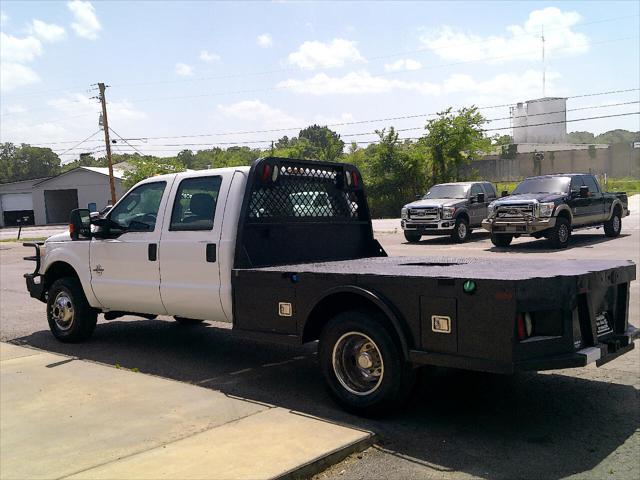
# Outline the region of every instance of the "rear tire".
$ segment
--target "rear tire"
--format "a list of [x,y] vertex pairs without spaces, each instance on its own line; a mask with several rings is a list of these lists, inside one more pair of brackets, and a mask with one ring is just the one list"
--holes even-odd
[[620,208],[616,207],[612,216],[609,220],[604,223],[604,231],[606,236],[611,238],[616,237],[620,234],[622,225],[622,221],[621,217]]
[[55,280],[48,290],[47,299],[47,318],[52,334],[60,341],[66,343],[72,343],[84,341],[90,337],[95,329],[97,321],[97,311],[89,305],[79,280],[73,277],[66,277]]
[[401,348],[394,340],[394,333],[384,325],[385,318],[379,313],[361,310],[353,310],[340,313],[330,320],[322,330],[319,346],[319,361],[328,391],[334,400],[346,410],[363,416],[377,416],[388,412],[402,403],[407,397],[413,385],[414,373],[410,365],[405,362]]
[[200,324],[204,322],[204,320],[187,318],[184,317],[174,316],[174,319],[181,325],[186,326],[190,326]]
[[456,221],[453,231],[451,235],[452,240],[457,243],[463,243],[469,240],[471,234],[471,230],[469,227],[469,222],[464,218],[458,217]]
[[563,217],[558,217],[556,220],[556,224],[554,228],[550,230],[549,239],[553,248],[558,249],[565,248],[568,246],[571,234],[571,230],[570,221]]
[[410,231],[405,230],[404,233],[405,239],[410,243],[415,243],[419,242],[422,236],[420,233],[418,233]]
[[493,234],[492,232],[491,236],[491,240],[495,247],[508,247],[511,243],[513,239],[513,235],[509,234]]

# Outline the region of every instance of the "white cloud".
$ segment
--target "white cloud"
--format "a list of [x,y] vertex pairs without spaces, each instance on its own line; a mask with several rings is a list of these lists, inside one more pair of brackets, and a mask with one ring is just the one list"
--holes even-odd
[[13,114],[18,114],[23,113],[27,111],[22,105],[16,104],[14,105],[8,106],[6,109],[6,113]]
[[9,22],[9,18],[10,18],[4,11],[0,10],[0,26],[4,26]]
[[259,35],[257,38],[257,44],[262,48],[268,48],[272,46],[273,44],[273,40],[271,34],[267,33],[266,33]]
[[177,63],[175,67],[175,71],[177,75],[184,76],[192,76],[194,72],[193,71],[193,67],[189,65],[182,63]]
[[64,28],[58,25],[54,24],[48,24],[38,19],[34,19],[29,27],[29,31],[34,34],[38,37],[47,42],[56,42],[62,40],[66,37],[66,32]]
[[221,57],[217,54],[208,52],[207,50],[202,50],[199,55],[199,59],[206,62],[210,62],[219,61]]
[[0,31],[0,57],[3,62],[18,62],[22,63],[32,61],[38,56],[42,54],[42,46],[40,41],[36,38],[32,36],[29,36],[22,38],[15,37]]
[[385,64],[384,68],[387,71],[401,71],[405,70],[408,71],[417,70],[423,67],[419,61],[407,58],[409,59],[400,59],[394,62],[389,64]]
[[3,122],[0,137],[1,141],[11,141],[15,143],[34,141],[34,139],[39,143],[45,143],[48,141],[55,141],[65,136],[67,130],[57,123],[49,122],[42,122],[34,124],[28,124],[24,122],[13,122]]
[[332,116],[316,115],[314,118],[314,123],[320,125],[331,125],[349,122],[353,122],[355,119],[354,115],[350,113],[345,112],[337,116]]
[[98,39],[98,34],[102,27],[96,16],[94,7],[89,1],[73,0],[67,3],[68,9],[72,12],[75,21],[71,25],[73,29],[78,36],[92,40]]
[[545,29],[545,44],[548,56],[559,55],[573,55],[587,52],[589,48],[587,35],[572,31],[572,27],[581,20],[581,16],[575,11],[564,12],[555,7],[548,7],[544,9],[532,11],[524,24],[507,26],[507,33],[500,35],[482,36],[458,31],[449,26],[445,26],[430,34],[423,35],[420,40],[437,55],[447,60],[464,61],[488,60],[497,63],[516,59],[541,60],[541,36],[543,24]]
[[3,60],[0,64],[0,91],[5,92],[11,91],[18,87],[26,86],[32,84],[40,82],[40,78],[37,73],[27,66],[12,62],[7,62]]
[[[100,111],[99,103],[85,95],[81,94],[76,94],[50,100],[46,103],[57,110],[69,116],[78,116],[95,114],[96,122]],[[110,101],[108,105],[109,108],[108,112],[110,120],[120,121],[146,119],[146,113],[135,108],[132,103],[127,100],[120,101]]]
[[358,50],[355,42],[343,39],[337,38],[328,43],[316,41],[308,41],[303,43],[296,51],[289,54],[288,59],[289,63],[308,70],[319,68],[341,67],[347,63],[359,62],[363,62],[364,59]]
[[269,126],[275,128],[299,127],[303,122],[277,108],[272,107],[258,100],[245,100],[229,105],[218,105],[218,111],[228,117],[235,118],[240,120],[254,122],[265,126]]

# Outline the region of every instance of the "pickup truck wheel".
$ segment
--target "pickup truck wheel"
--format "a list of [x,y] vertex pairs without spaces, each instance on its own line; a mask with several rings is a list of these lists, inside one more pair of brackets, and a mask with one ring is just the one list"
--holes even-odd
[[404,230],[404,234],[405,238],[409,243],[415,243],[420,241],[421,237],[422,236],[418,233]]
[[319,358],[322,372],[330,394],[343,408],[354,413],[369,416],[380,415],[390,410],[406,399],[413,383],[413,370],[404,361],[400,347],[393,340],[391,334],[373,313],[357,310],[338,313],[324,328],[321,335],[319,347]]
[[50,329],[55,337],[62,342],[69,343],[80,342],[89,338],[95,329],[97,321],[97,311],[89,305],[78,279],[71,277],[67,277],[56,280],[50,287],[47,294],[47,316]]
[[571,234],[571,228],[569,220],[563,217],[558,217],[556,220],[556,224],[554,228],[550,232],[549,236],[549,240],[554,248],[558,249],[563,248],[567,248]]
[[492,232],[491,236],[491,240],[495,247],[508,247],[512,241],[513,239],[513,235],[509,234],[493,234]]
[[184,317],[174,316],[174,318],[180,325],[187,326],[199,324],[205,321],[204,320],[187,318]]
[[604,232],[607,237],[616,237],[620,234],[622,223],[620,211],[617,207],[612,216],[609,220],[604,223]]
[[458,243],[463,243],[467,241],[470,237],[471,233],[471,229],[469,228],[469,224],[467,220],[463,218],[457,218],[453,231],[451,234],[452,240]]

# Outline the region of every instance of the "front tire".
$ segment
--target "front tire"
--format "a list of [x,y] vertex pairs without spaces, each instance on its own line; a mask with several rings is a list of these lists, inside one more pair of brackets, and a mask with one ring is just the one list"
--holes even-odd
[[569,220],[563,217],[559,217],[556,219],[556,223],[553,229],[551,229],[549,236],[549,240],[554,249],[558,249],[565,248],[568,246],[571,234],[571,228]]
[[493,234],[492,232],[491,237],[491,241],[495,247],[508,247],[511,243],[513,239],[513,235],[509,234]]
[[622,225],[621,213],[619,208],[616,208],[612,216],[609,220],[604,223],[604,231],[606,236],[611,238],[616,237],[620,234]]
[[451,239],[457,243],[463,243],[469,240],[471,234],[471,230],[469,227],[469,222],[464,218],[457,218],[453,231],[451,234]]
[[404,360],[400,346],[393,339],[394,333],[383,324],[384,317],[374,312],[351,310],[339,314],[329,321],[322,331],[319,346],[319,359],[322,372],[329,392],[333,399],[346,410],[360,415],[373,416],[385,413],[402,403],[408,395],[413,384],[413,370]]
[[97,321],[97,311],[90,306],[88,302],[78,279],[73,277],[67,277],[56,280],[48,289],[47,298],[47,316],[50,329],[54,336],[60,341],[66,343],[72,343],[84,341],[90,337],[95,329]]
[[405,230],[404,233],[405,239],[410,243],[416,243],[420,241],[422,235],[419,233]]

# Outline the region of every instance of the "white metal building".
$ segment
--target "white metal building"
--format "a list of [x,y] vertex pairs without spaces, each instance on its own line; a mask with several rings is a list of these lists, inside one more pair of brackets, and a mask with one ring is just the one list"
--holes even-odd
[[[76,208],[87,208],[92,211],[98,211],[111,203],[108,171],[107,167],[79,167],[54,177],[4,184],[0,184],[0,226],[16,225],[16,218],[30,217],[31,221],[26,223],[38,225],[65,223],[69,221],[69,212]],[[119,170],[114,170],[116,193],[117,198],[121,197],[124,192],[122,181],[123,172]]]
[[566,144],[567,140],[566,123],[566,98],[558,97],[546,97],[519,103],[511,109],[511,118],[513,130],[513,144]]

